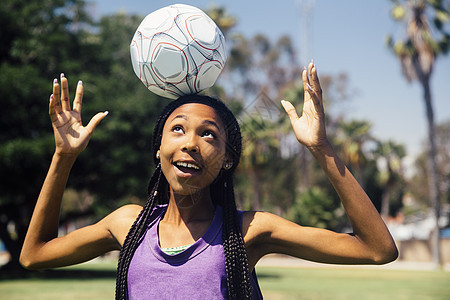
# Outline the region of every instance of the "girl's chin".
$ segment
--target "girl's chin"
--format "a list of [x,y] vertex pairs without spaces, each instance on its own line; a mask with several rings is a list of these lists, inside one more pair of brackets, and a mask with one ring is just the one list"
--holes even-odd
[[205,190],[207,189],[207,187],[201,186],[197,186],[190,184],[184,184],[176,183],[178,184],[171,185],[171,189],[174,195],[187,196],[191,195],[200,194]]

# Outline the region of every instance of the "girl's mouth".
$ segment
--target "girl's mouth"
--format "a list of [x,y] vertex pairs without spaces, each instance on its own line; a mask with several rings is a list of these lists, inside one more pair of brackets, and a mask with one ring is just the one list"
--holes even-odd
[[176,172],[178,176],[183,177],[189,177],[198,174],[201,170],[200,165],[199,167],[196,163],[190,162],[178,161],[173,163],[173,164],[178,172]]

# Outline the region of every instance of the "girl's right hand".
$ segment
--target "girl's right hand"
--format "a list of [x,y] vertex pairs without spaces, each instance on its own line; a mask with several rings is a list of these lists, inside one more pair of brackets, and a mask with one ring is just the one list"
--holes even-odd
[[82,81],[78,82],[76,93],[73,103],[73,108],[71,108],[69,100],[68,79],[61,73],[61,84],[55,78],[53,85],[53,93],[50,98],[49,108],[49,112],[55,137],[56,154],[77,155],[85,149],[88,143],[94,129],[99,123],[109,112],[105,112],[97,113],[86,126],[82,126],[81,115],[81,111],[83,92]]

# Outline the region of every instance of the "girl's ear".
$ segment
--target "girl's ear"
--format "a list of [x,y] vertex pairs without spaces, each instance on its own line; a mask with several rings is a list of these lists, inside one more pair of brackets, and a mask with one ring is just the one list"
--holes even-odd
[[227,155],[224,160],[223,163],[222,168],[226,170],[230,170],[231,169],[233,165],[233,161],[227,156],[229,155]]
[[156,153],[156,159],[159,160],[160,158],[160,151],[159,149]]

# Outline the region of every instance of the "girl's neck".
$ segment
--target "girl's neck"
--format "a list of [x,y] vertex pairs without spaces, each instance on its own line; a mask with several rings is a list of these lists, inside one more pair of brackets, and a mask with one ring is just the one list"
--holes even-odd
[[209,188],[208,188],[189,195],[183,195],[175,194],[171,188],[170,192],[170,196],[168,208],[163,218],[165,222],[176,223],[182,223],[186,224],[190,222],[195,222],[209,220],[214,216],[215,207],[211,200]]

